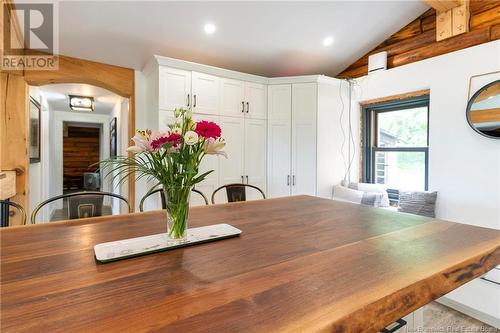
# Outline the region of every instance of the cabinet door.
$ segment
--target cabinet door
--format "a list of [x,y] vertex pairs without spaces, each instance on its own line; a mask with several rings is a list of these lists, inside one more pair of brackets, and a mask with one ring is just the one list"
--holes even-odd
[[[219,156],[215,155],[205,155],[199,167],[199,174],[202,174],[210,170],[214,170],[201,182],[196,184],[195,188],[203,193],[209,200],[213,192],[219,185]],[[212,121],[220,125],[219,117],[217,116],[200,115],[194,114],[193,116],[193,120],[198,121],[204,120],[208,121]],[[198,193],[191,193],[190,201],[190,205],[194,206],[199,205],[206,205],[203,199]]]
[[291,119],[291,107],[292,93],[290,84],[283,85],[272,85],[268,86],[268,119]]
[[159,108],[165,110],[172,111],[178,108],[184,107],[185,108],[189,106],[191,102],[189,100],[191,97],[191,73],[192,72],[165,67],[160,67],[159,72]]
[[224,115],[236,117],[244,117],[244,112],[246,111],[245,98],[245,85],[243,81],[228,79],[221,79],[221,99],[220,103],[221,111],[221,115]]
[[245,82],[245,102],[246,112],[245,116],[249,118],[256,119],[267,119],[267,89],[265,85],[255,83]]
[[219,182],[220,186],[232,183],[241,183],[244,175],[244,119],[242,118],[228,117],[222,116],[220,121],[222,130],[222,134],[226,141],[225,151],[228,157],[227,158],[221,157],[219,161]]
[[[245,168],[245,181],[249,184],[259,187],[266,194],[266,177],[267,167],[266,163],[267,151],[267,123],[265,120],[255,119],[245,119],[245,154],[244,158]],[[247,199],[262,199],[262,195],[257,190],[247,189]]]
[[220,88],[219,86],[220,82],[218,77],[206,74],[196,72],[192,72],[192,91],[193,95],[192,100],[192,108],[195,113],[218,115],[219,111],[219,92]]
[[292,194],[295,195],[301,194],[316,195],[316,122],[317,100],[317,86],[314,82],[304,84],[294,84],[292,90],[292,189]]
[[269,119],[268,122],[268,162],[267,191],[268,197],[276,197],[289,196],[291,189],[291,119],[273,120]]

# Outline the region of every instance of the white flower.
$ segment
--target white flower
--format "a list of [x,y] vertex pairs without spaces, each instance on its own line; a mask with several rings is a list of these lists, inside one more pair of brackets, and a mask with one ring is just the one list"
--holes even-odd
[[199,137],[197,133],[193,131],[187,131],[185,135],[184,136],[185,143],[188,145],[192,145],[196,144],[199,140]]

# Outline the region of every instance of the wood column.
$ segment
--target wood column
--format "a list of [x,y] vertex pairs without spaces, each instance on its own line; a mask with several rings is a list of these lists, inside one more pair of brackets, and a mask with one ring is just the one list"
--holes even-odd
[[[28,144],[29,140],[28,87],[23,76],[5,72],[1,72],[0,87],[0,170],[4,171],[9,170],[16,170],[16,189],[17,193],[11,200],[21,205],[28,211],[29,179],[28,175],[29,167]],[[17,225],[21,224],[21,218],[17,210],[12,209],[10,213],[9,225]]]

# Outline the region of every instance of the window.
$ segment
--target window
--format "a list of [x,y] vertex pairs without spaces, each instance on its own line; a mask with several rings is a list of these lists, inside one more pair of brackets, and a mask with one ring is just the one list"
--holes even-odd
[[364,111],[365,123],[364,157],[363,176],[365,182],[383,184],[387,186],[390,197],[393,201],[397,201],[398,189],[427,190],[428,186],[428,131],[429,95],[415,98],[384,103],[365,107]]

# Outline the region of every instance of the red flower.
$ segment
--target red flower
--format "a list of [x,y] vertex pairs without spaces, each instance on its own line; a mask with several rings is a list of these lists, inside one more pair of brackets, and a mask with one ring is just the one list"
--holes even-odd
[[151,141],[151,145],[152,149],[156,151],[160,148],[165,144],[169,143],[170,144],[174,147],[178,145],[180,143],[181,139],[181,135],[176,133],[172,133],[171,135],[165,136],[160,137]]
[[206,138],[211,138],[216,139],[220,137],[221,135],[221,129],[216,123],[208,121],[199,121],[201,122],[197,122],[196,126],[195,131],[199,136]]

